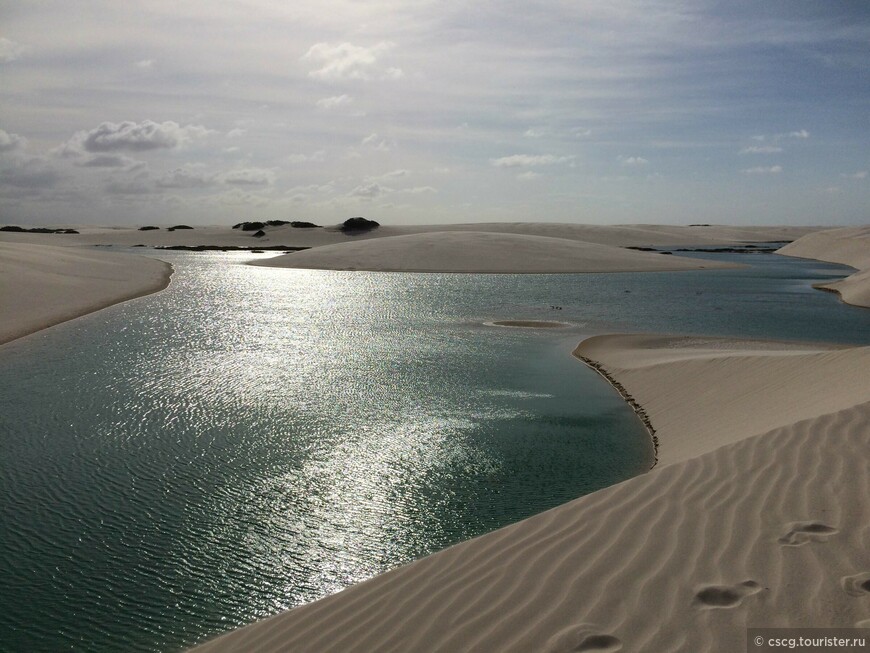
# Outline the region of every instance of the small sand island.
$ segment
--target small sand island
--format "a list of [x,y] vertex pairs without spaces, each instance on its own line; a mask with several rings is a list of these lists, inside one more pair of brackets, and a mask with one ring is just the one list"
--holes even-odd
[[552,321],[518,320],[502,320],[491,322],[492,325],[505,327],[528,328],[536,329],[537,328],[549,329],[558,328],[565,328],[570,326],[568,323]]

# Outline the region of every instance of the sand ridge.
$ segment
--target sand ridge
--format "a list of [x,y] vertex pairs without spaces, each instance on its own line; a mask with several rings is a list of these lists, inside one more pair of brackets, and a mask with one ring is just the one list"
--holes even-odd
[[734,264],[664,255],[554,237],[520,234],[462,231],[442,231],[380,238],[322,246],[251,263],[259,266],[349,270],[423,272],[495,273],[567,273],[590,272],[665,271],[695,269],[713,269],[741,267]]
[[[339,593],[217,638],[196,651],[491,651],[705,651],[727,653],[744,649],[745,628],[795,625],[851,627],[866,620],[870,597],[862,579],[870,577],[870,476],[866,473],[870,448],[870,386],[854,370],[870,365],[870,347],[844,348],[723,339],[640,336],[606,336],[581,343],[580,352],[597,357],[634,396],[643,396],[651,415],[660,415],[662,406],[677,414],[661,447],[674,449],[670,462],[650,472],[407,565]],[[724,408],[720,410],[693,390],[698,372],[725,382]],[[793,414],[789,393],[801,393],[808,376],[818,377],[821,396],[800,414]],[[762,401],[739,408],[739,387],[769,384]],[[716,430],[694,443],[690,415],[701,411]],[[744,432],[744,412],[758,428],[774,427],[754,435]],[[655,393],[653,385],[682,393],[682,402],[669,402],[668,393]],[[657,370],[656,374],[632,376],[634,359],[638,369]]]
[[114,304],[161,290],[169,284],[172,268],[168,263],[147,257],[55,246],[0,242],[0,307],[2,314],[0,321],[0,344],[65,321],[96,311]]

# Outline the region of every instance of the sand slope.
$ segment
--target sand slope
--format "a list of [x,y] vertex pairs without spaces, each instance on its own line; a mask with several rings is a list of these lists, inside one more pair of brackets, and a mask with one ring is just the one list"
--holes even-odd
[[560,238],[526,235],[461,231],[447,231],[380,238],[318,247],[253,263],[265,266],[349,270],[428,272],[521,273],[549,273],[655,271],[739,267],[734,265],[632,250]]
[[865,226],[821,231],[804,236],[798,240],[780,249],[778,253],[790,256],[815,259],[849,265],[859,271],[842,280],[826,284],[820,284],[815,287],[834,291],[839,293],[844,302],[870,308],[870,227]]
[[77,226],[79,234],[52,235],[0,232],[0,241],[60,245],[113,245],[130,246],[141,244],[148,246],[173,245],[232,245],[249,247],[279,245],[311,247],[395,236],[451,231],[466,231],[540,236],[587,242],[618,247],[637,246],[722,245],[731,243],[792,240],[819,229],[811,227],[767,227],[640,225],[591,225],[538,222],[512,223],[474,223],[423,225],[384,225],[366,233],[344,234],[334,225],[322,228],[302,229],[289,226],[266,227],[264,238],[254,238],[251,231],[232,230],[230,226],[197,226],[193,229],[169,232],[165,229],[141,231],[134,227]]
[[33,332],[123,301],[154,292],[167,287],[172,268],[169,264],[151,258],[44,245],[0,243],[0,344]]
[[[581,352],[597,355],[615,370],[617,363],[628,371],[615,374],[633,394],[648,396],[647,408],[656,416],[665,403],[675,419],[662,445],[676,449],[671,464],[479,538],[461,544],[328,597],[213,640],[196,651],[395,651],[654,651],[658,653],[692,651],[731,653],[743,650],[746,626],[854,626],[870,616],[870,594],[864,583],[870,576],[870,383],[855,383],[853,362],[866,370],[870,362],[870,348],[832,349],[799,347],[791,352],[783,344],[626,336],[592,340]],[[818,376],[820,397],[801,415],[791,416],[790,392],[802,393],[809,376]],[[716,412],[714,401],[696,401],[697,373],[723,385],[725,408]],[[698,411],[714,423],[698,448],[691,444]],[[772,389],[759,401],[744,403],[738,388],[763,384]],[[747,419],[750,426],[780,422],[774,429],[746,438]],[[658,368],[658,374],[632,376],[630,362],[637,358],[637,369]],[[684,398],[677,403],[655,388],[669,388]]]

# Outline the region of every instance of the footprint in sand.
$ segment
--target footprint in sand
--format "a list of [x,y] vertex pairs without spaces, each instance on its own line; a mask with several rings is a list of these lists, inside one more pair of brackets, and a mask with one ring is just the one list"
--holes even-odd
[[595,628],[589,625],[584,624],[577,626],[573,626],[560,631],[548,640],[546,649],[547,653],[579,653],[584,652],[613,653],[622,650],[622,641],[613,635],[598,633]]
[[694,602],[696,606],[703,609],[726,608],[733,608],[740,604],[744,598],[761,591],[761,586],[753,580],[748,580],[735,585],[710,585],[702,586],[695,594]]
[[818,521],[801,521],[787,524],[788,530],[783,536],[778,539],[779,543],[785,546],[800,546],[809,542],[826,542],[829,536],[839,531],[835,528]]
[[852,576],[848,576],[841,578],[841,584],[844,590],[849,595],[857,597],[870,595],[870,572],[864,572]]

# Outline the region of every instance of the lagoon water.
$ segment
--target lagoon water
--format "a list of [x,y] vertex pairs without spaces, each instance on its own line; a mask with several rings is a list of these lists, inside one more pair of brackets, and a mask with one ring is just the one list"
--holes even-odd
[[[870,343],[870,313],[810,287],[811,283],[845,275],[847,268],[771,255],[708,255],[753,264],[746,270],[666,273],[559,275],[461,275],[299,271],[245,266],[246,254],[164,252],[177,269],[170,288],[0,347],[0,651],[175,651],[237,626],[330,593],[402,563],[635,475],[649,467],[652,451],[644,429],[608,385],[568,354],[581,339],[596,332],[650,331]],[[524,330],[486,325],[498,319],[556,319],[572,325],[561,330]]]

